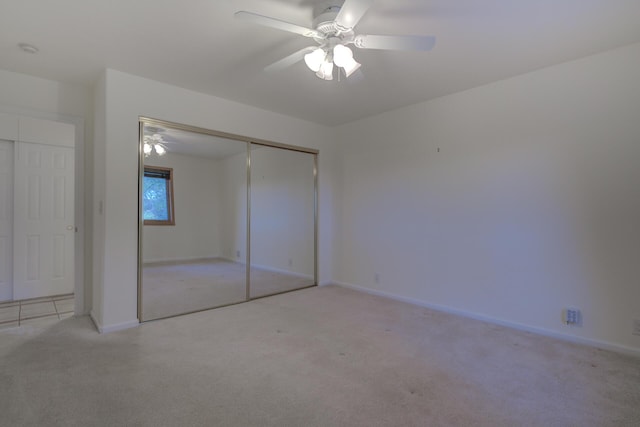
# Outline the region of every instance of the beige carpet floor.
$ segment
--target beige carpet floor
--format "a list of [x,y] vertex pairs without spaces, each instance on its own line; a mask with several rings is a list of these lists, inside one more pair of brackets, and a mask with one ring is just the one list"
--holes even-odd
[[[220,259],[208,259],[182,263],[168,263],[146,264],[143,269],[142,320],[151,320],[246,301],[246,272],[245,265]],[[314,279],[252,267],[251,272],[251,286],[250,297],[254,298],[311,286],[314,284]]]
[[209,311],[147,323],[132,329],[99,336],[87,317],[66,319],[48,328],[24,327],[0,332],[0,425],[13,426],[437,426],[640,426],[640,359],[526,333],[330,286],[303,290]]

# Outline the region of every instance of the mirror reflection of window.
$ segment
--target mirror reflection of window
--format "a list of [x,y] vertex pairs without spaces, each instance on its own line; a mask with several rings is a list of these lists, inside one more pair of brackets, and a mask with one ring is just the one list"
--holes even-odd
[[143,215],[144,225],[175,225],[174,213],[173,190],[173,169],[169,168],[153,166],[145,166],[144,168],[142,202],[143,200]]

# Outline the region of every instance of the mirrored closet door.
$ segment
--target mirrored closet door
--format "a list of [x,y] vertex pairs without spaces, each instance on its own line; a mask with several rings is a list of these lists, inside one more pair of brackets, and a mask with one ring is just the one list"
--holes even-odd
[[315,284],[315,241],[314,237],[315,211],[315,158],[313,154],[261,145],[251,144],[251,245],[250,296],[254,298],[312,286]]
[[247,143],[166,127],[142,124],[141,207],[141,317],[143,321],[183,314],[245,301],[247,297],[246,276],[246,230],[247,176],[246,169]]
[[141,322],[244,302],[252,299],[317,285],[316,241],[317,175],[316,151],[274,143],[253,141],[247,138],[150,119],[140,119],[139,224],[139,258],[138,309]]

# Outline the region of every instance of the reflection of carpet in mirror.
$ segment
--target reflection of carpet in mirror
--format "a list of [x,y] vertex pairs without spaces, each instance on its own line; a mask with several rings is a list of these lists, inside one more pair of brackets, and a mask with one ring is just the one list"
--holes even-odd
[[[176,315],[244,301],[246,294],[246,272],[244,264],[238,263],[216,258],[178,263],[156,263],[144,264],[142,275],[142,319],[148,320]],[[307,287],[314,284],[314,278],[252,267],[251,272],[251,298]]]

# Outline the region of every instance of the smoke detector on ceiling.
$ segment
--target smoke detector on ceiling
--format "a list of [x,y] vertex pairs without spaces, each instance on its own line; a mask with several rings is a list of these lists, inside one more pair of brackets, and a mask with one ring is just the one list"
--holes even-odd
[[30,54],[34,54],[38,52],[39,50],[38,48],[30,44],[26,43],[19,43],[18,46],[22,51]]

